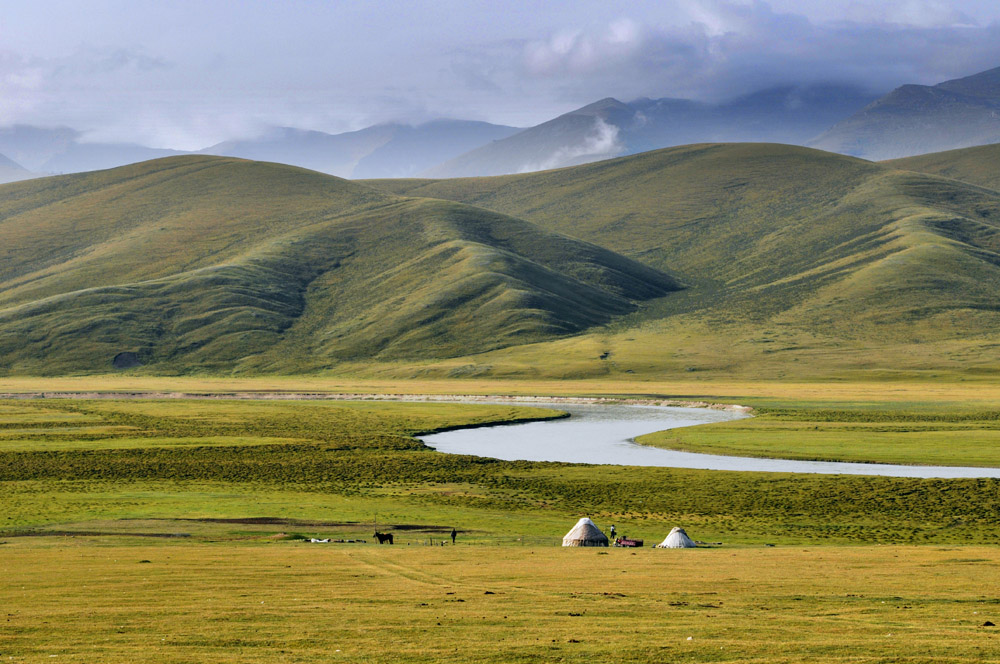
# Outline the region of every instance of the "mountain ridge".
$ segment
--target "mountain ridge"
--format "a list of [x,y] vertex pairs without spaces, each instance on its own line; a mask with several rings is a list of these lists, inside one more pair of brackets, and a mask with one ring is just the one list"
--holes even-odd
[[1000,142],[1000,67],[965,77],[947,81],[931,86],[908,84],[897,88],[850,117],[846,118],[808,144],[813,147],[876,160],[884,160]]

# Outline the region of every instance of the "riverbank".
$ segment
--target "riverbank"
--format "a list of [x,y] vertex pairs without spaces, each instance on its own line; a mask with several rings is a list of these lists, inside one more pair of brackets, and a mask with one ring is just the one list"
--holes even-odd
[[426,394],[375,392],[354,393],[348,392],[327,393],[321,392],[249,391],[194,392],[175,391],[27,391],[0,393],[0,399],[111,399],[118,400],[141,399],[230,399],[234,400],[345,401],[394,401],[450,403],[490,403],[497,402],[528,405],[537,404],[595,405],[612,404],[669,407],[704,408],[742,413],[751,413],[753,408],[736,404],[718,403],[701,400],[623,397],[545,396],[501,394]]

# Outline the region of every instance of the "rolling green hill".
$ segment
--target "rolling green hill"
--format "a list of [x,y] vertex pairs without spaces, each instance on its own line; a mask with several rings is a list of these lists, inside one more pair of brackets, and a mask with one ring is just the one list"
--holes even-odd
[[886,166],[947,177],[995,190],[1000,191],[1000,143],[954,150],[892,160],[883,162]]
[[48,374],[142,364],[154,372],[225,371],[303,371],[329,367],[343,360],[447,357],[575,333],[635,310],[637,301],[661,296],[681,286],[668,275],[599,247],[538,229],[528,222],[454,202],[399,197],[330,176],[287,166],[216,157],[184,156],[98,172],[13,184],[0,189],[0,369],[6,372]]
[[556,347],[476,359],[494,366],[508,361],[525,365],[554,352],[580,356],[578,372],[615,371],[591,359],[601,352],[618,359],[616,366],[640,373],[691,370],[828,373],[846,369],[945,369],[998,364],[992,348],[1000,320],[1000,194],[961,183],[804,148],[763,144],[711,144],[680,147],[549,172],[488,178],[369,182],[387,191],[461,201],[527,219],[544,228],[592,241],[674,275],[693,287],[656,302],[630,318],[628,328],[611,328],[577,348],[560,341]]
[[805,148],[768,144],[705,144],[674,148],[554,171],[487,178],[351,182],[299,168],[227,158],[185,155],[106,171],[4,185],[0,195],[0,371],[45,374],[133,367],[154,373],[319,371],[411,376],[465,375],[567,377],[629,374],[638,379],[676,374],[809,377],[861,372],[995,371],[1000,363],[1000,193],[963,182]]

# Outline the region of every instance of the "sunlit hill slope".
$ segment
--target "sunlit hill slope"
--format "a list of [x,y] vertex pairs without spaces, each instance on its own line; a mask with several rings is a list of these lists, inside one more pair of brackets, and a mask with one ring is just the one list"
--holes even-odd
[[932,174],[959,180],[994,190],[1000,191],[1000,143],[960,149],[892,160],[883,163],[890,167]]
[[1000,194],[982,186],[804,148],[767,144],[705,144],[674,148],[554,171],[485,178],[351,182],[299,168],[220,157],[174,157],[106,171],[4,185],[0,194],[0,370],[9,373],[105,372],[115,366],[157,373],[335,371],[411,375],[664,376],[673,373],[818,376],[853,371],[994,371],[1000,319]]
[[[520,367],[557,352],[580,359],[578,370],[585,373],[625,369],[638,373],[700,370],[763,372],[767,374],[833,372],[843,369],[997,367],[994,344],[1000,318],[1000,194],[972,185],[810,149],[768,144],[705,144],[668,149],[561,170],[488,178],[369,182],[387,191],[461,201],[524,218],[545,228],[596,243],[672,274],[691,287],[646,306],[642,313],[584,343],[560,342],[556,348],[476,358],[497,368],[508,362]],[[614,366],[593,360],[600,352],[619,360]]]
[[449,201],[403,198],[330,176],[286,166],[215,157],[184,156],[92,173],[57,177],[4,186],[0,204],[0,370],[16,373],[99,371],[137,363],[158,372],[267,370],[289,372],[331,367],[346,359],[447,357],[572,334],[633,311],[638,301],[661,296],[679,287],[668,275],[602,248],[548,232],[515,218]]

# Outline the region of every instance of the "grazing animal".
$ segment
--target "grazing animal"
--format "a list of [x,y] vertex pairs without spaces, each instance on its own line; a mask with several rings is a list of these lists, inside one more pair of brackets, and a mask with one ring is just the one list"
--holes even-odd
[[388,542],[389,545],[393,544],[393,535],[390,533],[381,533],[376,530],[373,536],[378,539],[379,544],[382,544]]

